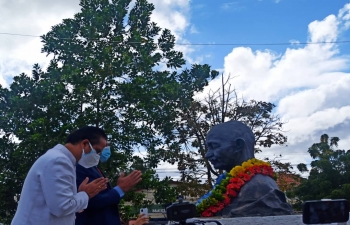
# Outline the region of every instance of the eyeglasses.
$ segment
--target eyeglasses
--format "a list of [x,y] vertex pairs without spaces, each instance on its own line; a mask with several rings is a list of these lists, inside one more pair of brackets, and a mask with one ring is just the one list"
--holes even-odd
[[91,143],[89,141],[89,145],[91,149],[92,152],[93,150],[96,154],[100,155],[102,151],[103,150],[99,151],[98,151],[92,147]]

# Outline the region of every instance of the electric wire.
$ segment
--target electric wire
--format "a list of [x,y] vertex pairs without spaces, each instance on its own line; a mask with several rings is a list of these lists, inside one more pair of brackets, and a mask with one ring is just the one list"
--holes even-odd
[[[271,46],[302,45],[314,45],[335,44],[345,44],[350,43],[350,40],[345,40],[341,41],[335,41],[313,42],[296,42],[294,43],[290,42],[286,42],[264,43],[174,43],[175,45],[190,46]],[[43,36],[36,35],[24,34],[16,33],[0,32],[0,35],[18,36],[27,37],[41,38]],[[68,40],[72,40],[75,38],[70,38],[54,37],[55,39]],[[146,42],[144,41],[140,42],[129,42],[127,43],[134,44],[142,44]],[[102,41],[104,40],[98,39],[88,39],[85,41]],[[117,41],[108,41],[111,43],[121,43],[123,42]]]

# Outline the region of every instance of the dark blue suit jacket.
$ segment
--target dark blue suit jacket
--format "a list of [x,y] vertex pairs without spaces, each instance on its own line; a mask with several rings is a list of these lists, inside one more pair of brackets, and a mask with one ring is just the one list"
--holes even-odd
[[[117,190],[113,189],[109,183],[106,190],[102,191],[94,197],[89,200],[88,207],[81,213],[76,213],[76,218],[75,225],[119,225],[121,224],[119,212],[118,207],[121,198]],[[85,168],[77,163],[76,168],[76,175],[77,189],[83,181],[86,177],[89,177],[89,182],[101,177],[105,177],[103,173],[98,170],[97,167]]]

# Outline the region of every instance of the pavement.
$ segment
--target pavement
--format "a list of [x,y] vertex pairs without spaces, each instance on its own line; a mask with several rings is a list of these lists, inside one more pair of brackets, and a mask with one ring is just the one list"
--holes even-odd
[[[210,220],[217,220],[220,222],[224,225],[303,225],[302,219],[302,215],[286,215],[284,216],[278,216],[256,217],[251,217],[229,218],[211,218]],[[350,225],[350,221],[346,222],[348,223],[334,223],[332,224]],[[213,225],[216,223],[206,223],[206,225]],[[208,220],[210,219],[204,219],[200,218],[200,220]],[[190,220],[186,221],[189,222]]]

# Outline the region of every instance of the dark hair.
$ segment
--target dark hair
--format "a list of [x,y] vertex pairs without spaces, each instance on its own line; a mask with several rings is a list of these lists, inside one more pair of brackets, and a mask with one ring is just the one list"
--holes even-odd
[[107,140],[107,136],[105,132],[101,128],[90,126],[85,126],[75,131],[74,131],[68,135],[66,139],[66,143],[77,144],[83,140],[88,139],[92,146],[93,145],[97,144],[101,141],[100,140],[101,137]]

